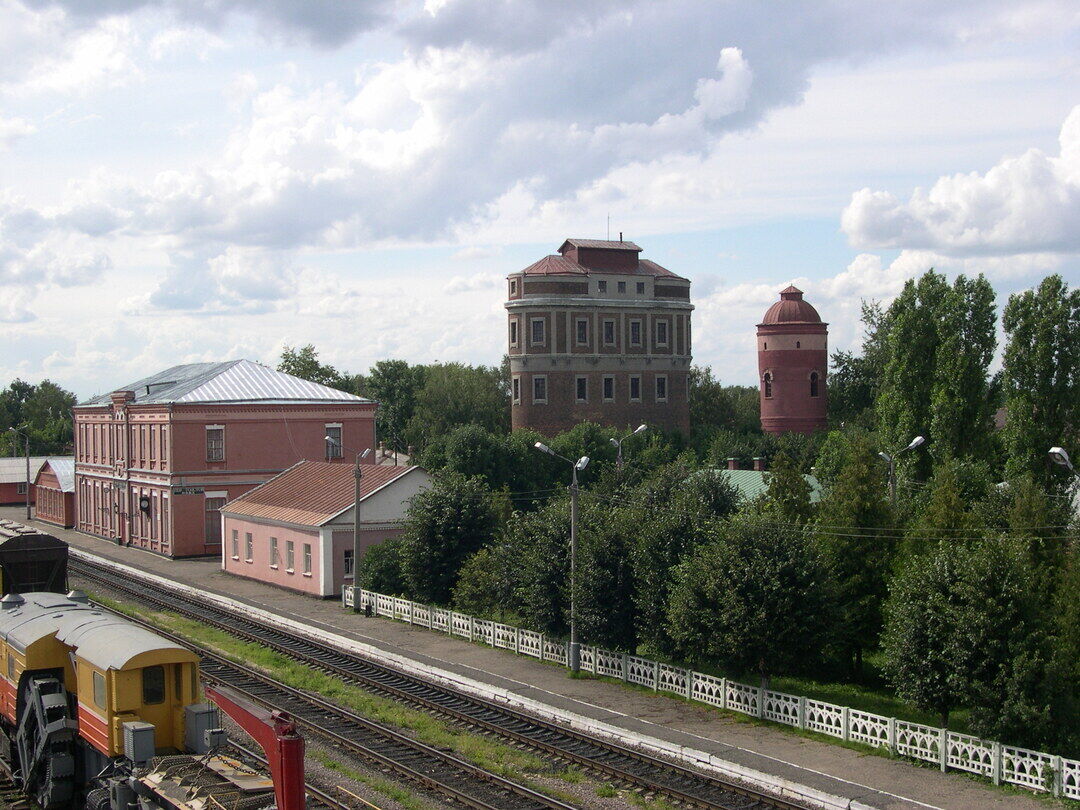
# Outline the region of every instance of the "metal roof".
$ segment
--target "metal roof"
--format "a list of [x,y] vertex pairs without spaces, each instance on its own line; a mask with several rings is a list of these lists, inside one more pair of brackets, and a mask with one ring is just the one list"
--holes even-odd
[[568,245],[581,248],[592,248],[641,252],[643,250],[634,243],[629,241],[599,240],[591,239],[569,238],[559,248],[560,252]]
[[[0,484],[7,483],[21,483],[27,481],[26,474],[26,459],[24,455],[15,457],[0,457]],[[40,457],[32,456],[30,460],[30,481],[32,482],[40,469],[47,460],[44,456]]]
[[[248,360],[241,359],[218,363],[198,363],[175,366],[114,390],[133,391],[135,404],[290,402],[319,402],[334,401],[367,403],[371,400],[287,374]],[[108,405],[111,401],[111,394],[103,394],[76,407]]]
[[589,268],[561,255],[548,255],[519,272],[525,275],[573,275],[586,276],[594,274],[637,275],[687,280],[650,260],[639,260],[635,268],[617,269]]
[[[317,461],[301,461],[263,484],[249,491],[224,506],[221,511],[226,515],[260,518],[307,526],[322,526],[354,504],[354,464]],[[366,464],[362,466],[361,500],[420,467],[389,466]]]
[[61,491],[66,492],[74,492],[74,468],[75,466],[74,457],[49,457],[44,465],[40,469],[44,470],[46,466],[52,470],[58,480]]
[[[768,472],[753,470],[738,470],[716,469],[709,472],[726,475],[729,481],[739,492],[743,499],[749,501],[754,499],[765,492],[768,487]],[[810,499],[812,503],[818,502],[822,494],[822,488],[815,476],[803,474],[803,478],[811,486]]]

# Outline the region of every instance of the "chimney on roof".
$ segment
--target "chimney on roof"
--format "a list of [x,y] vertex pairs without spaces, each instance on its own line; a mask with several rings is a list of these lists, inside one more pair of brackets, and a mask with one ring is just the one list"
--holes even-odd
[[728,470],[739,470],[739,462],[737,458],[733,457],[728,457],[726,460]]
[[620,243],[624,241],[623,236],[623,232],[619,232],[619,239]]
[[122,405],[135,399],[135,392],[128,390],[120,390],[118,391],[114,391],[110,396],[112,403],[117,406]]
[[755,457],[753,460],[753,469],[756,471],[762,472],[766,470],[765,459],[762,457]]

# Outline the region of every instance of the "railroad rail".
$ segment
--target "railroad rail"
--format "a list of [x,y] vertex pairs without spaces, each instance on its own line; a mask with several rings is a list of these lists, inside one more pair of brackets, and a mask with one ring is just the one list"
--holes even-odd
[[71,572],[127,595],[134,600],[214,626],[236,636],[272,648],[300,662],[376,692],[542,752],[628,784],[675,799],[685,805],[713,810],[805,810],[806,806],[784,798],[772,796],[737,782],[706,774],[614,742],[597,738],[494,702],[410,675],[386,664],[351,653],[322,642],[206,603],[185,598],[182,594],[136,576],[82,559],[71,559]]

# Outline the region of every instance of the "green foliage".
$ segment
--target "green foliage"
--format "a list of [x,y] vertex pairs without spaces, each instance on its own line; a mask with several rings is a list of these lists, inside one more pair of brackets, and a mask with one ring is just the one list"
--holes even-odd
[[414,496],[407,508],[404,531],[401,537],[401,569],[409,593],[415,600],[446,605],[465,559],[493,540],[500,523],[500,507],[481,477],[467,478],[455,473],[444,473],[436,476],[431,487]]
[[74,438],[73,434],[72,409],[77,401],[73,394],[47,380],[35,385],[16,379],[7,388],[0,392],[0,455],[22,455],[25,451],[25,436],[8,431],[8,427],[14,427],[29,435],[30,455],[66,454],[72,452]]
[[569,588],[569,499],[561,496],[535,512],[516,512],[506,526],[502,540],[509,548],[508,552],[516,560],[515,597],[517,611],[528,627],[554,635],[565,635],[568,630]]
[[606,504],[579,499],[582,503],[579,516],[579,532],[576,568],[577,592],[577,612],[580,635],[593,643],[613,649],[635,651],[637,646],[633,560],[631,552],[637,527],[629,510],[614,510]]
[[408,425],[415,411],[418,392],[424,384],[426,367],[419,365],[411,366],[404,360],[381,360],[372,366],[366,379],[367,395],[379,402],[377,414],[377,434],[390,447],[402,452],[406,450],[405,438]]
[[987,369],[995,347],[993,290],[983,277],[971,281],[960,275],[950,288],[944,277],[930,270],[916,281],[909,281],[888,310],[881,379],[875,404],[878,428],[885,446],[892,452],[903,447],[917,434],[927,437],[929,452],[904,455],[902,466],[912,470],[918,480],[927,478],[932,460],[989,453],[993,403]]
[[888,329],[888,318],[879,303],[862,301],[862,319],[864,334],[861,354],[839,351],[831,356],[832,366],[828,378],[829,415],[831,423],[842,427],[860,426],[866,428],[871,427],[874,422],[873,408],[881,380],[885,339]]
[[392,595],[406,594],[406,587],[402,570],[402,542],[400,537],[392,537],[366,550],[361,559],[358,571],[358,584],[365,589]]
[[1058,492],[1071,483],[1065,471],[1047,461],[1047,452],[1051,446],[1063,446],[1074,456],[1080,454],[1080,322],[1080,288],[1071,290],[1059,275],[1044,278],[1036,289],[1013,295],[1004,310],[1003,323],[1006,336],[1002,381],[1007,415],[1003,438],[1007,458],[1006,467],[1010,479],[1028,473],[1044,486],[1056,487]]
[[695,366],[691,368],[689,375],[689,407],[691,424],[696,427],[709,427],[729,430],[739,433],[760,433],[759,393],[757,387],[747,386],[722,385],[713,375],[710,367]]
[[453,605],[459,611],[483,618],[505,621],[507,608],[513,601],[514,568],[517,564],[506,545],[484,546],[467,559],[461,568],[458,580],[453,590]]
[[860,669],[863,650],[876,648],[882,623],[881,607],[886,591],[886,582],[895,554],[895,541],[888,536],[891,513],[886,495],[881,466],[866,434],[856,434],[844,450],[839,473],[819,506],[816,528],[816,544],[828,566],[837,606],[837,622],[833,637],[857,673]]
[[971,503],[964,495],[962,488],[964,467],[961,462],[951,459],[937,467],[927,487],[927,494],[921,498],[921,507],[909,527],[908,534],[911,539],[908,544],[911,553],[918,553],[936,539],[962,538],[976,536],[983,528],[976,513],[969,508]]
[[416,395],[415,407],[405,430],[408,443],[421,450],[437,438],[448,434],[458,425],[476,424],[494,433],[506,433],[509,428],[509,413],[510,401],[507,383],[500,368],[483,366],[468,366],[457,362],[427,366],[423,384]]
[[330,365],[321,363],[318,359],[319,354],[313,344],[308,344],[299,349],[288,346],[284,347],[276,370],[313,382],[344,391],[352,391],[355,384],[352,379]]
[[766,474],[767,488],[764,497],[764,505],[774,519],[784,522],[801,524],[810,519],[813,510],[810,498],[811,488],[793,459],[781,450],[773,459],[770,471]]
[[677,569],[668,614],[669,630],[679,657],[694,665],[719,665],[738,672],[757,672],[765,683],[772,673],[796,671],[815,661],[826,638],[830,611],[824,566],[801,531],[778,531],[769,524],[745,515],[717,525],[715,539],[688,557]]

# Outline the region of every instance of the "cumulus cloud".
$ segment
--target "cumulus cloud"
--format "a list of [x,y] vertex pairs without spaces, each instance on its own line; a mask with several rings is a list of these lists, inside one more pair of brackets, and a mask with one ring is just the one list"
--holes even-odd
[[493,290],[501,287],[504,280],[502,276],[485,273],[478,273],[470,276],[454,275],[442,288],[444,293],[449,294],[487,290]]
[[284,254],[231,246],[217,256],[198,251],[178,251],[171,256],[172,263],[158,286],[146,299],[137,298],[128,302],[126,307],[129,312],[144,311],[147,306],[161,310],[177,310],[195,313],[242,313],[255,314],[274,310],[281,301],[296,293],[296,274],[290,260]]
[[0,150],[9,148],[19,140],[34,133],[37,129],[32,124],[20,118],[0,118]]
[[1059,132],[1060,153],[1055,157],[1037,149],[1003,160],[985,173],[958,174],[939,178],[928,191],[917,188],[906,203],[889,192],[863,189],[855,193],[842,216],[842,227],[852,244],[863,249],[893,247],[930,249],[953,255],[1012,254],[1080,251],[1080,116],[1080,105],[1072,109]]

